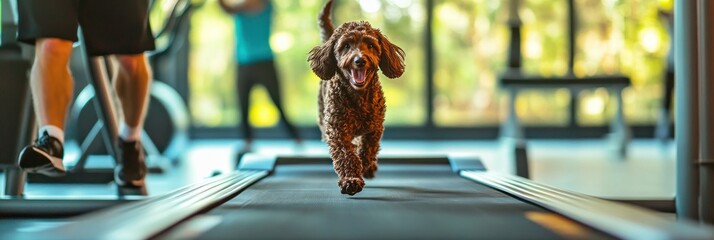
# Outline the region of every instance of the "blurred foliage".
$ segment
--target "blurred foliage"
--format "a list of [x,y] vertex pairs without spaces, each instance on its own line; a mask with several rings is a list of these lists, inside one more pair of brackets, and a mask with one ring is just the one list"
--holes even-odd
[[[436,0],[434,30],[436,58],[436,70],[435,123],[442,126],[453,126],[494,125],[503,119],[505,99],[499,91],[497,77],[504,69],[510,35],[507,24],[509,1],[465,0]],[[671,0],[575,0],[578,22],[574,71],[577,76],[621,73],[631,77],[633,86],[624,92],[626,118],[631,123],[653,123],[660,104],[662,93],[662,80],[669,43],[666,26],[658,11],[671,11]],[[564,75],[567,71],[568,44],[567,39],[567,0],[523,0],[518,11],[523,24],[522,35],[523,68],[526,73],[548,76]],[[522,93],[516,101],[516,107],[519,115],[525,124],[550,125],[567,124],[571,92],[557,90],[553,91],[531,91]],[[614,114],[614,98],[603,88],[576,93],[578,108],[577,118],[580,125],[604,125]]]
[[[507,22],[509,1],[469,0],[435,0],[433,34],[435,58],[434,96],[435,122],[438,126],[494,126],[504,119],[505,96],[501,93],[496,78],[504,69],[509,37]],[[658,13],[662,10],[671,10],[671,0],[575,0],[579,24],[576,35],[576,57],[574,71],[577,76],[621,73],[631,77],[634,85],[624,91],[625,113],[630,123],[653,123],[661,100],[662,77],[669,45],[666,24]],[[407,67],[404,75],[397,79],[381,78],[387,100],[387,125],[421,126],[426,123],[425,41],[426,17],[425,0],[361,0],[337,2],[334,15],[336,24],[353,20],[366,20],[383,31],[391,41],[405,50]],[[222,11],[215,0],[210,0],[192,16],[190,70],[190,105],[194,124],[202,127],[235,126],[238,122],[235,82],[234,29],[232,18]],[[320,43],[316,17],[323,4],[321,0],[299,1],[275,1],[274,25],[271,43],[276,54],[284,102],[288,117],[299,125],[310,126],[316,124],[318,79],[311,71],[306,60],[308,51]],[[564,75],[567,70],[567,9],[565,0],[523,0],[519,10],[523,25],[523,67],[525,72],[550,76]],[[561,125],[567,123],[571,93],[565,90],[524,92],[517,100],[517,110],[524,123],[534,125]],[[580,125],[605,125],[613,115],[614,98],[603,88],[573,94],[577,99],[579,110],[577,117]],[[277,123],[278,115],[266,93],[261,88],[253,92],[250,122],[258,126],[271,126]]]
[[238,122],[238,115],[236,99],[235,74],[236,70],[234,48],[234,28],[231,17],[223,12],[216,0],[210,0],[199,9],[194,12],[191,21],[192,27],[189,39],[191,46],[189,65],[189,105],[194,126],[204,127],[235,126]]

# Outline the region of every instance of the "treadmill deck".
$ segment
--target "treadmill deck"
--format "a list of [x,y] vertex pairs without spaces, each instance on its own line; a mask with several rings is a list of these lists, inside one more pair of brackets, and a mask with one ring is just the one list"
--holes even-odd
[[561,218],[559,224],[565,224],[570,229],[568,234],[573,234],[573,225],[577,235],[558,234],[550,227],[529,220],[529,216],[550,216],[554,214],[546,210],[519,200],[485,186],[460,177],[447,165],[381,164],[376,178],[367,180],[363,191],[353,196],[341,194],[337,184],[337,177],[330,164],[308,164],[304,165],[278,165],[272,175],[258,182],[227,202],[201,216],[192,219],[164,233],[169,235],[187,231],[182,229],[193,221],[209,216],[218,220],[216,225],[199,234],[194,231],[191,237],[210,239],[230,237],[268,239],[282,238],[299,239],[456,239],[471,238],[502,239],[557,239],[566,237],[589,238],[613,238],[595,230]]

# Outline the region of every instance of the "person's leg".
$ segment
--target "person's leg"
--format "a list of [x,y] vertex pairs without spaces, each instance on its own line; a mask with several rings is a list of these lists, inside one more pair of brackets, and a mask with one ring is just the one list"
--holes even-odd
[[60,0],[54,1],[32,0],[18,1],[18,40],[26,43],[35,45],[35,57],[30,74],[30,85],[36,118],[40,128],[39,135],[33,144],[26,146],[22,151],[19,157],[19,166],[28,172],[56,176],[64,174],[65,170],[62,160],[64,151],[63,146],[65,121],[70,103],[73,95],[73,82],[68,65],[72,49],[72,43],[77,40],[76,0]]
[[58,130],[63,131],[65,124],[65,120],[73,94],[73,82],[68,65],[72,49],[72,41],[54,38],[37,39],[35,50],[35,59],[30,74],[30,84],[32,92],[33,104],[38,123],[41,128],[48,128],[50,136],[56,137],[63,142],[63,132],[55,133],[54,131]]
[[120,136],[124,141],[135,141],[140,140],[146,114],[149,98],[149,90],[152,78],[152,74],[146,58],[144,54],[137,54],[133,55],[118,55],[113,59],[117,70],[113,72],[114,88],[121,103],[121,107],[125,120],[121,123]]
[[239,129],[244,135],[244,144],[237,149],[235,158],[238,166],[243,156],[248,153],[253,151],[253,133],[249,121],[250,94],[255,82],[255,77],[253,73],[252,65],[241,65],[236,68],[238,72],[237,74],[236,91],[238,98],[240,117]]
[[152,74],[146,58],[144,54],[131,54],[127,55],[117,55],[112,58],[112,62],[116,69],[113,73],[112,77],[116,94],[120,102],[123,115],[119,133],[119,141],[120,161],[116,171],[117,177],[115,179],[120,186],[143,186],[147,170],[143,148],[141,144],[141,135],[148,106],[150,85],[152,80]]
[[72,48],[72,41],[53,38],[44,38],[36,40],[36,56],[30,74],[30,84],[36,118],[40,127],[39,135],[35,143],[23,149],[19,157],[19,166],[28,172],[54,176],[63,175],[66,171],[62,162],[64,150],[63,149],[65,120],[72,97],[73,91],[73,81],[68,66],[69,59]]
[[263,63],[260,67],[261,79],[277,109],[279,112],[281,120],[285,125],[288,131],[292,138],[301,143],[301,139],[298,132],[296,128],[287,118],[283,108],[281,97],[281,93],[280,88],[279,81],[276,69],[273,61]]
[[236,85],[237,89],[240,117],[240,129],[243,133],[245,142],[247,147],[244,147],[244,149],[249,149],[253,139],[253,133],[249,121],[250,94],[255,82],[251,67],[249,66],[238,66],[237,83]]
[[111,55],[111,61],[114,68],[112,75],[115,91],[119,100],[124,119],[120,122],[117,161],[115,169],[115,181],[119,187],[143,188],[147,169],[144,150],[140,140],[143,127],[143,122],[146,115],[150,83],[152,78],[150,69],[144,52],[155,48],[148,17],[148,0],[123,0],[119,1],[81,1],[79,8],[79,21],[82,28],[89,56],[100,56]]

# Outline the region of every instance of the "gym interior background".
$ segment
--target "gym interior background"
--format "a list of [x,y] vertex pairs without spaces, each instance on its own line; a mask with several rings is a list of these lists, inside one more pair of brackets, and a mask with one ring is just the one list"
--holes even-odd
[[[398,79],[381,78],[387,101],[386,128],[381,154],[387,157],[443,154],[477,156],[489,172],[516,175],[573,192],[621,202],[640,199],[667,219],[676,221],[674,196],[681,200],[675,178],[677,168],[671,109],[666,109],[668,59],[672,53],[671,14],[675,0],[531,0],[509,1],[472,0],[357,0],[336,2],[334,12],[335,23],[353,20],[369,21],[406,52],[406,73]],[[219,6],[216,0],[189,0],[190,6],[180,11],[184,17],[171,17],[180,1],[154,0],[150,15],[154,32],[173,29],[157,39],[158,53],[150,56],[156,80],[177,93],[181,100],[171,102],[187,106],[190,141],[171,157],[171,164],[156,166],[147,179],[150,196],[163,196],[180,187],[210,179],[230,177],[237,168],[235,152],[242,145],[235,82],[234,22]],[[324,0],[299,1],[274,1],[274,25],[270,42],[276,55],[286,113],[307,140],[303,145],[295,144],[279,123],[279,116],[267,94],[261,87],[252,92],[251,125],[257,126],[255,153],[327,155],[317,127],[317,95],[319,80],[309,68],[306,53],[320,42],[316,16]],[[513,101],[501,78],[513,68],[513,26],[519,27],[519,67],[524,74],[556,79],[560,77],[626,76],[627,84],[621,94],[608,87],[590,87],[574,90],[570,87],[522,90]],[[17,205],[29,209],[28,201],[37,196],[60,196],[75,201],[88,196],[116,198],[111,184],[48,184],[39,180],[28,180],[25,199],[20,198]],[[429,191],[411,186],[379,189],[364,194],[416,192],[415,196],[448,201],[460,193],[456,191]],[[619,140],[628,148],[626,152],[613,151],[603,138],[613,131],[613,122],[618,122],[620,108],[628,129]],[[528,144],[503,138],[512,105],[517,114]],[[0,219],[0,232],[24,231],[17,219]],[[420,201],[401,201],[408,199],[372,198],[372,202],[409,206]],[[114,162],[100,156],[98,168],[111,169]],[[82,152],[74,147],[65,158],[81,159]],[[147,128],[168,125],[168,121],[147,121]],[[332,169],[322,166],[329,174],[323,178],[334,188]],[[665,139],[655,138],[663,123],[668,132]],[[82,76],[77,76],[76,96],[83,90]],[[334,199],[324,198],[314,203],[335,207],[321,202]],[[165,211],[180,209],[163,204]],[[587,202],[579,194],[574,202]],[[521,2],[517,9],[508,4]]]
[[[498,77],[506,68],[509,39],[509,1],[461,0],[438,1],[414,0],[361,0],[338,2],[335,7],[335,21],[366,20],[379,27],[394,42],[399,43],[406,53],[407,72],[399,79],[382,81],[388,106],[386,138],[429,138],[492,139],[497,137],[499,124],[505,119],[507,98],[499,86]],[[672,0],[576,0],[577,28],[575,35],[575,59],[573,71],[577,77],[607,74],[622,74],[630,77],[632,85],[623,91],[625,117],[636,137],[651,137],[662,105],[666,60],[670,44],[666,20],[661,13],[672,11]],[[235,72],[233,22],[216,4],[206,4],[191,16],[188,86],[181,94],[188,97],[193,136],[231,138],[239,136],[236,127],[239,120],[235,92]],[[318,79],[307,66],[306,53],[320,41],[315,21],[315,13],[323,1],[308,1],[275,1],[275,21],[271,44],[275,50],[288,117],[315,137],[316,101]],[[606,88],[596,88],[573,93],[565,89],[523,91],[516,100],[516,109],[528,137],[544,138],[599,137],[607,132],[607,126],[615,114],[615,102]],[[568,58],[568,22],[567,1],[522,1],[519,13],[522,22],[522,51],[524,72],[546,76],[566,75]],[[278,115],[264,90],[253,92],[250,122],[262,128],[258,137],[282,137],[282,128],[271,131],[278,123]]]
[[[668,196],[674,191],[674,144],[658,145],[654,140],[655,126],[662,118],[667,60],[671,42],[667,16],[673,9],[673,0],[573,0],[575,23],[572,74],[576,77],[620,74],[628,77],[631,83],[622,92],[624,115],[633,137],[646,140],[632,143],[628,161],[613,163],[622,157],[606,153],[602,138],[612,130],[610,124],[616,117],[617,101],[607,88],[590,88],[575,92],[566,88],[550,90],[524,90],[516,97],[514,106],[528,139],[556,139],[530,148],[532,176],[539,180],[570,189],[581,189],[580,184],[595,186],[588,193],[597,194]],[[478,153],[497,169],[506,162],[493,150],[499,146],[499,134],[508,114],[509,94],[502,88],[499,78],[507,69],[511,30],[511,1],[461,0],[361,0],[336,2],[334,14],[335,22],[366,20],[377,26],[406,52],[406,73],[398,79],[381,78],[387,101],[385,140],[412,140],[425,142],[390,145],[388,141],[383,149],[387,152],[408,152],[427,146],[436,146],[443,151],[455,150]],[[165,34],[157,39],[157,46],[163,53],[151,58],[155,79],[172,87],[186,104],[190,115],[189,132],[191,141],[222,139],[232,141],[241,139],[236,97],[233,23],[230,16],[222,11],[215,0],[192,0],[183,20],[175,22],[175,34]],[[306,53],[320,41],[315,15],[324,2],[317,0],[303,1],[274,1],[274,27],[270,41],[276,55],[286,113],[299,128],[303,136],[323,150],[316,125],[318,78],[309,70]],[[569,1],[521,0],[517,12],[521,22],[521,43],[522,71],[527,74],[556,77],[569,73]],[[251,124],[259,128],[256,134],[258,140],[290,140],[282,127],[278,126],[278,115],[265,91],[260,86],[252,93]],[[160,31],[176,9],[176,1],[155,0],[150,15],[155,32]],[[212,158],[234,160],[232,153],[240,143],[221,142],[230,146],[219,151],[201,144],[182,157],[187,159],[210,152]],[[604,182],[591,183],[557,175],[586,166],[591,176]],[[628,172],[637,168],[658,173],[640,177],[631,177]],[[574,150],[582,161],[564,160],[563,150]],[[636,184],[608,187],[619,178],[635,180]],[[430,140],[477,140],[481,142],[448,142],[436,143]],[[79,93],[87,82],[77,84],[75,91]],[[210,173],[216,166],[201,166]],[[147,125],[167,125],[159,120]],[[614,178],[599,176],[606,173],[618,176]],[[673,129],[671,122],[666,122],[666,129]],[[233,165],[225,164],[224,170],[229,171]],[[83,153],[70,152],[70,158]],[[591,140],[571,142],[574,138]],[[662,159],[653,164],[651,158]],[[73,138],[71,126],[67,133]],[[642,182],[650,188],[640,188]],[[167,146],[159,144],[160,151]]]

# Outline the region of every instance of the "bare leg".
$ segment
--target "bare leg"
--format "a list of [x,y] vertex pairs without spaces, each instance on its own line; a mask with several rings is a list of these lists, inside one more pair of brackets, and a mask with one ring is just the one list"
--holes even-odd
[[73,81],[69,71],[68,64],[73,42],[55,38],[42,38],[35,41],[36,55],[30,74],[30,86],[33,100],[34,110],[38,124],[41,128],[37,139],[34,143],[23,148],[18,157],[18,164],[24,170],[31,173],[38,173],[50,176],[63,176],[66,172],[63,162],[64,152],[62,144],[64,136],[65,119],[67,114],[73,91]]
[[133,55],[117,55],[112,58],[113,64],[115,68],[113,72],[114,86],[118,97],[121,103],[121,107],[124,117],[122,129],[120,131],[119,155],[118,165],[115,169],[115,180],[122,189],[130,189],[130,194],[134,194],[137,189],[139,194],[146,195],[145,182],[145,178],[147,171],[143,149],[140,143],[140,139],[147,110],[149,95],[149,89],[152,77],[151,72],[144,54],[135,54]]
[[43,38],[36,41],[35,49],[36,55],[30,75],[30,81],[34,107],[39,126],[53,125],[64,130],[66,117],[70,101],[71,101],[74,87],[68,64],[72,49],[72,42],[67,40],[52,38]]
[[114,86],[118,97],[121,102],[121,106],[124,117],[124,123],[129,127],[133,129],[137,129],[135,134],[140,134],[143,127],[149,100],[149,90],[152,79],[152,74],[146,58],[144,54],[136,54],[134,55],[117,55],[113,58],[117,67],[113,74]]

